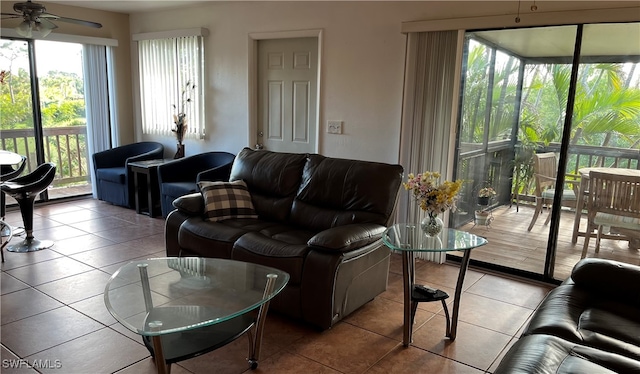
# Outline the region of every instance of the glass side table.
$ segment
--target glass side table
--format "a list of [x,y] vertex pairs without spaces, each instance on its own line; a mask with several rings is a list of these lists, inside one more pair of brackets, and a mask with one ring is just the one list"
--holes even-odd
[[[404,307],[403,346],[408,346],[412,341],[413,326],[416,309],[419,302],[441,301],[444,309],[447,322],[446,335],[453,341],[456,337],[460,298],[464,279],[468,267],[471,249],[487,244],[486,239],[467,232],[448,228],[443,229],[441,233],[434,237],[429,237],[422,232],[418,224],[398,223],[388,228],[383,235],[383,241],[390,249],[402,252],[403,276]],[[445,301],[449,296],[445,291],[426,288],[421,285],[415,285],[415,252],[453,252],[460,251],[464,252],[456,286],[452,314],[452,318],[450,318]]]

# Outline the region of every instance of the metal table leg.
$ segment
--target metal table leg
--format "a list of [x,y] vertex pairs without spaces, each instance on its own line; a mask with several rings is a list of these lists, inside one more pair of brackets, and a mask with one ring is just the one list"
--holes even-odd
[[[403,275],[404,307],[403,344],[406,347],[412,343],[412,339],[415,310],[418,302],[412,300],[411,296],[415,279],[415,257],[413,252],[409,251],[402,251]],[[442,300],[446,321],[446,336],[452,341],[456,340],[461,295],[464,281],[470,260],[470,256],[471,250],[465,250],[460,267],[455,292],[451,319],[444,300]]]
[[415,260],[414,253],[410,251],[402,251],[403,277],[404,305],[404,314],[403,337],[403,344],[406,348],[412,341],[413,321],[412,314],[412,299],[411,295],[413,286],[415,279]]
[[470,259],[471,250],[465,250],[460,267],[458,278],[455,291],[453,307],[452,313],[451,330],[447,335],[453,342],[456,338],[459,312],[460,301],[463,285],[464,280],[468,267]]
[[[160,335],[151,336],[155,357],[155,362],[158,374],[170,374],[170,365],[167,365],[165,359]],[[152,300],[147,270],[147,264],[139,264],[138,266],[140,274],[142,288],[146,311],[149,313],[153,308]],[[160,328],[163,324],[160,322],[150,322],[149,324],[151,328]],[[156,325],[151,326],[152,323]]]

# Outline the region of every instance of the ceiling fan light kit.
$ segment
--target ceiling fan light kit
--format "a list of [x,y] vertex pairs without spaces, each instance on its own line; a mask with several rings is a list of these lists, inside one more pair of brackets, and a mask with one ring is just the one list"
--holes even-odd
[[13,8],[16,13],[1,13],[3,19],[8,19],[21,18],[24,20],[14,29],[19,35],[26,38],[43,38],[50,34],[53,29],[58,28],[51,20],[78,24],[89,27],[98,28],[103,26],[99,23],[89,21],[70,18],[66,17],[62,17],[46,12],[46,8],[42,4],[34,3],[30,0],[26,2],[15,3]]
[[21,23],[15,29],[18,34],[26,38],[43,38],[50,34],[53,29],[42,24],[42,23],[38,22],[26,21],[26,20]]

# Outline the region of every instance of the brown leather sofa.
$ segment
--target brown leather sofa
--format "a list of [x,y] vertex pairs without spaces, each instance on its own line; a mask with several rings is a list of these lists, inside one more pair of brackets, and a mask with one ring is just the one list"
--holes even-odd
[[399,165],[331,158],[315,154],[281,153],[245,148],[235,157],[229,181],[243,180],[247,185],[258,218],[229,219],[216,222],[204,221],[204,200],[199,192],[176,199],[173,204],[176,209],[167,216],[165,233],[167,256],[195,256],[228,258],[271,266],[288,272],[291,276],[288,285],[272,302],[270,308],[323,329],[327,329],[386,289],[390,255],[389,249],[382,243],[381,235],[392,218],[401,185],[403,168]]
[[494,374],[515,373],[640,373],[640,266],[602,259],[591,258],[580,261],[574,268],[570,277],[549,293],[536,310],[526,330],[501,361]]

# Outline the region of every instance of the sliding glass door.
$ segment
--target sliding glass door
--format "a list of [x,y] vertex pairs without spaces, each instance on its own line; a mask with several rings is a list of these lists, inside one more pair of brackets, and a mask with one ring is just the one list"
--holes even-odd
[[57,167],[57,174],[51,188],[43,195],[45,199],[50,199],[87,194],[91,192],[88,163],[87,138],[87,127],[85,110],[82,44],[47,41],[17,40],[2,39],[0,55],[0,69],[2,73],[2,82],[0,86],[1,110],[2,149],[8,150],[27,156],[28,162],[25,173],[32,171],[38,165],[45,162],[54,162]]
[[[582,237],[576,237],[574,227],[584,221],[583,206],[579,206],[579,197],[586,192],[580,186],[582,179],[579,169],[601,163],[638,168],[640,140],[640,107],[638,79],[638,58],[640,54],[640,31],[637,23],[608,25],[581,25],[467,32],[466,37],[456,163],[456,178],[464,181],[464,189],[452,224],[488,238],[489,244],[475,251],[472,258],[476,263],[533,277],[565,279],[582,254]],[[627,256],[627,262],[640,261],[637,252],[633,259]],[[479,198],[488,194],[489,202]]]

